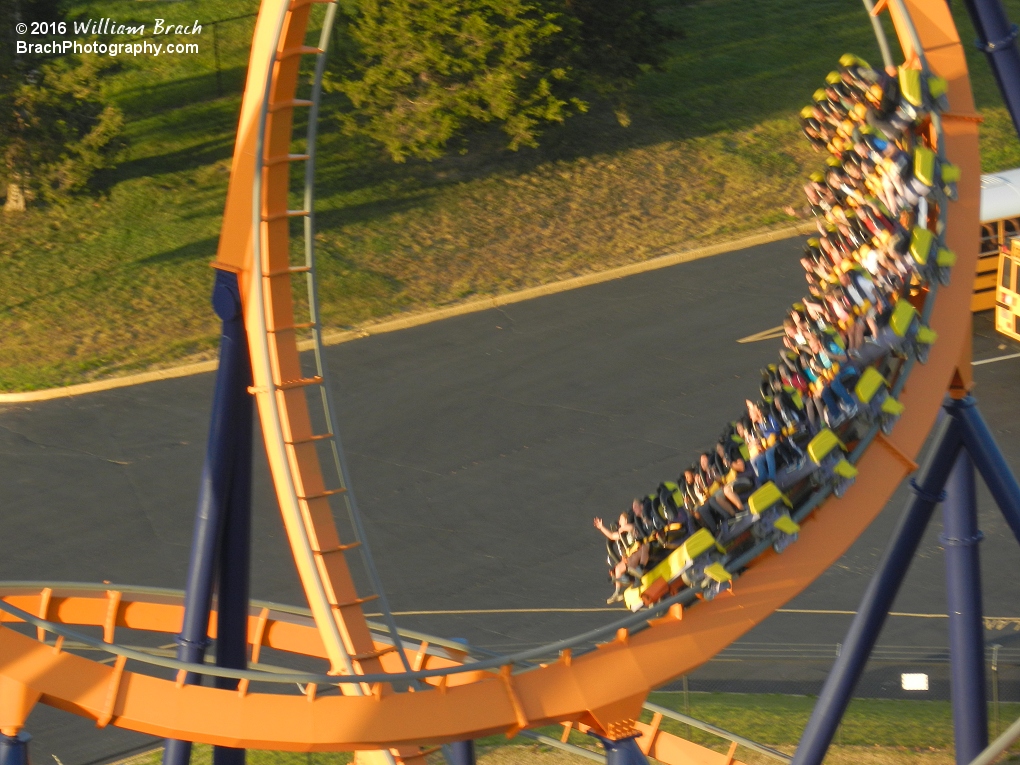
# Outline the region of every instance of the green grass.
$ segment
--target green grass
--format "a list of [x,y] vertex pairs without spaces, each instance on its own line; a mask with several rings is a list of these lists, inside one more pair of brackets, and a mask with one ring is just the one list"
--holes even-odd
[[[850,704],[828,761],[843,764],[868,762],[872,765],[890,765],[917,761],[917,754],[935,755],[928,762],[933,764],[952,761],[952,715],[950,702],[870,699],[855,699]],[[690,715],[728,731],[789,753],[795,748],[816,701],[815,697],[757,694],[692,693],[690,697]],[[535,753],[552,751],[522,736],[511,739],[499,735],[476,740],[476,748],[484,764],[486,754],[501,753],[500,762],[530,763]],[[322,753],[308,754],[260,751],[251,751],[248,756],[249,765],[345,765],[351,761],[350,753]],[[727,751],[730,742],[668,719],[661,723],[661,729],[721,752]],[[648,697],[651,702],[679,711],[685,711],[682,693],[654,692]],[[1003,727],[1020,715],[1020,703],[1003,703],[1000,708]],[[776,762],[740,747],[736,755],[741,761],[757,765]],[[211,747],[197,745],[192,762],[196,765],[210,765]],[[570,743],[597,751],[591,737],[571,732]],[[150,753],[132,759],[131,765],[158,765],[159,753]],[[563,728],[551,727],[537,731],[559,739]],[[651,715],[646,712],[641,719],[649,723]]]
[[[843,720],[839,741],[844,746],[904,747],[910,749],[950,749],[953,743],[951,703],[947,701],[927,701],[872,699],[853,699]],[[761,743],[777,747],[796,745],[816,702],[814,697],[777,695],[706,693],[690,694],[690,715],[728,731]],[[649,701],[681,712],[685,711],[682,693],[652,692]],[[1020,703],[1002,703],[999,708],[1003,727],[1020,715]],[[711,744],[720,740],[695,730],[691,740],[704,744]],[[672,732],[686,734],[687,726],[670,722]]]
[[[592,111],[546,133],[541,149],[508,152],[495,132],[479,134],[444,160],[392,165],[377,148],[341,137],[325,103],[318,178],[318,247],[324,322],[331,328],[351,327],[403,311],[429,309],[475,296],[499,293],[652,257],[656,254],[790,222],[782,207],[799,203],[799,181],[822,161],[799,135],[794,115],[843,52],[850,50],[877,61],[870,25],[854,1],[663,0],[664,14],[685,33],[662,71],[644,74],[631,97],[628,128],[621,127],[608,104],[594,102]],[[218,97],[209,21],[253,12],[256,0],[187,0],[139,4],[136,0],[78,1],[74,15],[151,23],[156,16],[186,23],[197,17],[204,25],[199,56],[123,59],[105,87],[126,113],[129,147],[119,165],[99,178],[100,196],[2,218],[0,243],[0,390],[29,390],[171,364],[213,352],[217,326],[208,305],[209,263],[216,249],[252,19],[227,22],[218,29],[223,95]],[[975,93],[983,114],[982,149],[985,171],[1020,165],[1020,147],[981,55],[969,45]],[[975,37],[957,3],[962,39]],[[1020,19],[1020,0],[1006,2],[1011,17]]]

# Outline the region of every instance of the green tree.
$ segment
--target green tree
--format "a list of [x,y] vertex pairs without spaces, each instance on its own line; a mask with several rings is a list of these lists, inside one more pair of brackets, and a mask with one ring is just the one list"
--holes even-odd
[[579,102],[557,95],[555,85],[569,76],[565,68],[541,64],[541,50],[552,45],[561,29],[555,14],[547,13],[526,0],[349,0],[342,4],[337,50],[325,83],[327,91],[343,94],[347,103],[341,114],[342,127],[351,135],[360,134],[381,142],[395,162],[411,156],[433,159],[442,154],[450,138],[470,125],[497,122],[508,136],[511,148],[534,145],[540,123],[562,121],[572,108],[583,107]]
[[347,134],[365,136],[381,143],[396,162],[412,156],[429,159],[442,155],[453,136],[488,122],[498,124],[507,135],[510,149],[536,145],[541,129],[586,108],[584,93],[622,94],[644,68],[658,65],[664,55],[664,42],[677,35],[660,22],[653,0],[341,0],[336,47],[325,81],[326,90],[343,96],[339,120]]
[[667,42],[682,36],[682,32],[661,21],[657,0],[544,0],[546,11],[564,20],[563,42],[556,48],[559,66],[569,66],[586,85],[602,92],[627,88],[645,68],[657,68],[665,58]]
[[102,70],[109,66],[107,60],[95,55],[82,58],[67,56],[44,61],[23,76],[0,100],[0,170],[7,189],[5,212],[20,211],[34,199],[52,203],[71,194],[83,191],[96,171],[111,165],[121,145],[120,138],[123,121],[121,111],[103,99],[98,84]]

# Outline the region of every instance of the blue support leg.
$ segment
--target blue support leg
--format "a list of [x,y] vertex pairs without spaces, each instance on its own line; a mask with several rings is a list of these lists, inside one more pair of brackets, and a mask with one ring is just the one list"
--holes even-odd
[[953,417],[944,417],[936,424],[934,444],[917,481],[911,481],[914,492],[893,534],[879,566],[866,591],[842,646],[841,651],[827,679],[794,755],[791,765],[821,765],[853,692],[919,544],[936,505],[940,501],[943,485],[962,447],[961,426]]
[[965,5],[979,37],[977,44],[986,54],[988,61],[1013,121],[1015,128],[1020,136],[1020,55],[1016,47],[1017,27],[1011,24],[1001,3],[997,0],[965,0]]
[[1020,485],[998,447],[992,434],[980,413],[972,396],[968,396],[950,406],[950,413],[960,421],[963,427],[962,435],[967,451],[981,475],[1016,538],[1020,543]]
[[[253,402],[251,395],[245,395],[235,406],[234,438],[235,456],[219,553],[217,604],[216,666],[237,669],[247,669],[251,531],[251,493]],[[241,384],[246,392],[252,381],[245,329],[238,314],[238,342],[245,352],[237,354],[241,365]],[[213,765],[245,765],[245,750],[216,745],[213,750]],[[228,678],[215,678],[216,687],[231,690],[237,690],[238,681]]]
[[0,733],[0,765],[29,765],[30,761],[28,744],[32,737],[27,732],[21,731],[16,735],[11,737]]
[[946,483],[943,511],[944,534],[941,538],[945,552],[951,667],[951,694],[954,724],[955,756],[957,765],[967,765],[988,745],[988,730],[984,659],[984,637],[978,544],[982,537],[977,525],[977,515],[974,468],[967,451],[959,454]]
[[476,760],[475,749],[473,740],[455,742],[443,747],[444,755],[449,765],[476,765]]
[[589,734],[600,741],[606,753],[606,765],[648,765],[648,760],[635,741],[639,735],[616,740],[607,739],[594,733],[589,732]]
[[[250,434],[251,402],[247,391],[250,367],[236,274],[217,270],[212,300],[215,311],[222,321],[219,363],[213,400],[210,430],[198,501],[185,596],[185,613],[181,632],[177,639],[179,660],[195,663],[204,662],[214,581],[225,520],[235,480],[235,473],[250,480],[250,469],[235,471],[239,451],[238,428],[245,410]],[[163,759],[164,765],[188,765],[192,743],[167,739]],[[188,673],[184,683],[194,684],[200,681],[199,675]],[[250,436],[247,459],[250,459]]]

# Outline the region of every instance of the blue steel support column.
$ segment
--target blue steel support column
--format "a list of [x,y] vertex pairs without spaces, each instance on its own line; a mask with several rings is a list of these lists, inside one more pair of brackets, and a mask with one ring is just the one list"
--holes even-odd
[[1011,24],[999,0],[965,0],[965,5],[979,37],[978,46],[986,53],[988,61],[1013,121],[1016,131],[1020,135],[1020,55],[1016,47],[1017,27]]
[[[251,531],[251,495],[253,398],[246,392],[252,381],[246,333],[240,314],[240,295],[231,291],[230,297],[235,308],[236,342],[243,351],[236,354],[240,369],[241,398],[235,402],[233,434],[234,460],[219,553],[217,604],[216,666],[238,669],[247,669]],[[245,765],[245,750],[215,745],[213,752],[213,765]],[[215,678],[216,687],[235,691],[239,681],[227,678]]]
[[[251,401],[247,389],[250,378],[250,366],[236,275],[217,269],[212,299],[214,309],[222,321],[219,363],[213,400],[210,430],[198,501],[186,590],[184,620],[178,643],[177,659],[200,664],[205,655],[214,581],[223,530],[236,478],[250,479],[250,469],[241,468],[235,477],[236,458],[239,454],[238,429],[248,428],[248,454],[243,456],[250,460]],[[163,757],[163,765],[188,765],[192,743],[167,739]],[[184,683],[197,684],[201,677],[189,672]]]
[[15,736],[8,736],[0,733],[0,765],[29,765],[30,761],[28,744],[32,737],[26,731],[21,731]]
[[943,485],[962,447],[961,426],[954,417],[943,417],[936,426],[933,448],[919,474],[919,480],[910,481],[914,492],[893,534],[879,566],[868,587],[842,645],[841,652],[828,676],[790,765],[820,765],[842,718],[854,689],[927,526],[936,504],[940,501]]
[[974,397],[968,396],[950,406],[950,413],[961,421],[964,443],[969,454],[1019,543],[1020,541],[1020,485],[1002,454],[978,409]]
[[473,739],[464,741],[453,742],[444,748],[444,755],[449,765],[476,765],[476,759]]
[[648,760],[637,744],[636,739],[639,735],[617,740],[608,739],[590,732],[589,734],[600,741],[606,753],[606,765],[648,765]]
[[951,667],[951,694],[954,724],[955,756],[957,765],[968,765],[988,744],[987,707],[984,668],[984,637],[978,544],[982,536],[978,529],[974,467],[965,449],[959,455],[946,483],[946,498],[942,505],[944,531],[941,539],[945,552]]

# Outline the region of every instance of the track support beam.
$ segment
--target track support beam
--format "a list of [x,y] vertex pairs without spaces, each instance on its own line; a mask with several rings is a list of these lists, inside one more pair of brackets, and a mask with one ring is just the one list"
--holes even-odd
[[469,739],[469,740],[455,742],[443,747],[443,753],[448,765],[476,765],[476,759],[474,741]]
[[978,531],[974,467],[978,468],[1012,529],[1020,542],[1020,487],[969,394],[961,399],[948,399],[936,427],[932,448],[918,480],[911,481],[915,494],[909,502],[881,562],[865,594],[845,640],[840,655],[828,677],[790,765],[820,765],[826,753],[937,503],[943,503],[944,532],[941,540],[945,549],[956,757],[958,765],[969,763],[987,746],[987,712],[985,699],[984,644],[979,557],[977,546],[982,536]]
[[589,731],[589,734],[599,740],[606,753],[606,765],[648,765],[648,760],[638,745],[636,739],[640,734],[617,740],[608,739]]
[[877,570],[866,591],[842,646],[841,651],[825,683],[790,765],[821,765],[829,746],[848,705],[853,691],[863,670],[924,533],[936,505],[940,500],[944,483],[962,447],[959,422],[953,417],[942,417],[937,425],[933,447],[922,469],[920,480],[911,482],[914,492],[897,526]]
[[955,756],[957,765],[968,765],[988,744],[987,711],[984,668],[984,636],[978,544],[982,538],[977,523],[974,467],[965,449],[959,454],[946,483],[946,499],[943,503],[943,534],[940,539],[945,551],[945,559],[951,667],[951,695],[954,725]]
[[1020,544],[1020,485],[1005,460],[979,410],[973,397],[968,396],[962,400],[953,402],[953,414],[964,426],[962,434],[967,451],[1018,541]]
[[1010,22],[1000,0],[963,0],[978,36],[977,47],[985,52],[989,64],[1011,116],[1016,131],[1020,136],[1020,53],[1017,49],[1016,40],[1018,31],[1017,26]]
[[0,733],[0,765],[29,765],[29,742],[32,738],[26,731],[19,731],[16,735],[10,736]]
[[[236,274],[217,269],[212,299],[213,307],[222,322],[219,362],[214,392],[209,437],[198,502],[185,597],[185,613],[176,658],[200,664],[206,655],[214,583],[218,572],[217,639],[216,665],[246,669],[250,543],[252,432],[251,368]],[[163,765],[188,765],[192,743],[167,739],[163,757]],[[214,750],[214,765],[244,765],[244,750],[216,746]],[[236,689],[237,681],[219,679],[217,686]],[[202,678],[190,672],[184,682],[197,685]]]

